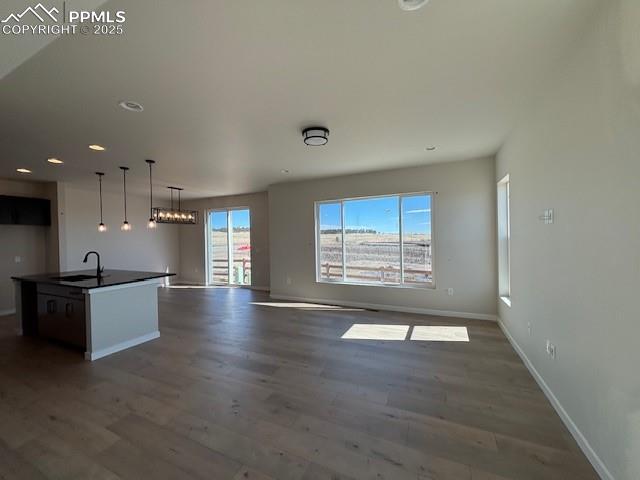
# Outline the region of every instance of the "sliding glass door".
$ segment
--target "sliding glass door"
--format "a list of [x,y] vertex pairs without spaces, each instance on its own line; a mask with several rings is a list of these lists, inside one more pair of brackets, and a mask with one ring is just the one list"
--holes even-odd
[[250,227],[250,209],[239,209],[215,210],[209,212],[207,226],[207,250],[208,254],[207,267],[207,276],[209,284],[251,285],[251,250]]

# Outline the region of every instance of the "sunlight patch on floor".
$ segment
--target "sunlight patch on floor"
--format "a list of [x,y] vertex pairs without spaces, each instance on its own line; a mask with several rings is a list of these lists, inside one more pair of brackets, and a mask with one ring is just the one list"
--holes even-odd
[[451,342],[469,342],[469,339],[467,327],[461,326],[412,326],[406,325],[365,324],[354,324],[342,335],[341,339],[356,340],[378,340],[401,341],[409,340],[414,341]]
[[366,340],[383,340],[404,341],[410,328],[409,325],[390,325],[368,324],[353,324],[349,329],[349,330],[342,335],[341,339]]
[[459,342],[469,342],[469,339],[467,327],[461,326],[414,326],[413,329],[410,340],[416,341]]
[[166,288],[173,289],[211,289],[228,288],[227,286],[209,285],[168,285],[164,287]]

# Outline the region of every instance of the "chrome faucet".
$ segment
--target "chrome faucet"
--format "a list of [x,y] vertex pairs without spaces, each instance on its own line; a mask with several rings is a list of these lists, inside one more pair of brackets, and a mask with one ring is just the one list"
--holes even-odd
[[100,256],[98,252],[94,251],[89,251],[85,256],[83,260],[83,263],[87,263],[88,258],[90,254],[95,254],[97,258],[97,266],[96,275],[98,279],[102,278],[102,272],[104,271],[104,267],[101,267]]

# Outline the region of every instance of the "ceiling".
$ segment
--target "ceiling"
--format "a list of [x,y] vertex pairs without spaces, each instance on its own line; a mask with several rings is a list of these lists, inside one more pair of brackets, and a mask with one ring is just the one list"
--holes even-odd
[[[40,50],[59,37],[52,35],[31,35],[21,36],[3,35],[0,44],[0,58],[3,60],[0,63],[0,79],[12,71],[21,64]],[[68,8],[76,8],[90,9],[97,8],[106,1],[104,0],[58,0],[47,2],[46,8],[56,7],[61,11],[63,1],[65,1]],[[22,12],[28,6],[36,5],[36,2],[25,2],[25,0],[3,0],[0,15],[2,19],[6,18],[8,14],[16,12]],[[46,24],[49,25],[55,23],[45,16],[44,19]]]
[[[144,191],[147,179],[146,157],[157,160],[156,184],[184,186],[186,196],[196,197],[260,191],[275,182],[393,168],[478,157],[495,153],[538,88],[576,46],[598,1],[594,0],[434,0],[417,12],[400,11],[395,0],[192,0],[110,0],[99,8],[127,11],[123,36],[64,36],[35,50],[23,48],[0,73],[7,73],[0,82],[0,177],[25,178],[14,171],[18,166],[32,169],[31,179],[94,183],[96,170],[105,171],[107,189],[120,186],[119,165],[130,166],[131,189]],[[301,140],[300,128],[316,123],[332,130],[327,147],[306,147]],[[143,113],[126,112],[116,105],[123,99],[137,100],[146,107]],[[66,161],[62,166],[48,165],[45,158],[55,156]],[[87,144],[105,144],[107,152],[90,152]],[[430,144],[438,147],[433,153],[424,150]]]

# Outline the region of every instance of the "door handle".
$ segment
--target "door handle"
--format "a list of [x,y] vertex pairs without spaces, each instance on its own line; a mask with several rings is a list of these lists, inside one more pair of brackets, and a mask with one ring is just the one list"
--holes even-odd
[[46,303],[47,314],[52,314],[56,313],[56,301],[54,300],[48,300]]

